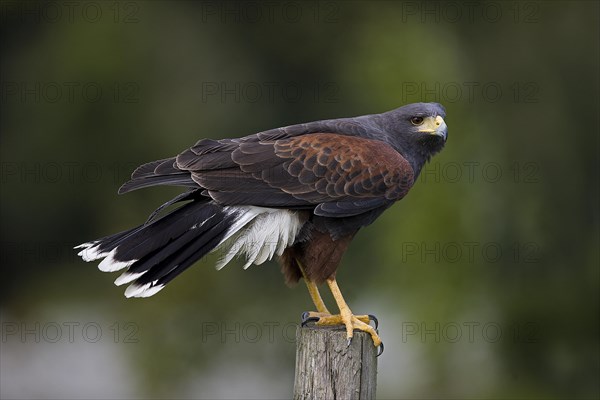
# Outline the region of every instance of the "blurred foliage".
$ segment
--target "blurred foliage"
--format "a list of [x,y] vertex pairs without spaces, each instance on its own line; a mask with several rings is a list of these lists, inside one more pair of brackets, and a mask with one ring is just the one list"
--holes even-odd
[[[138,164],[178,153],[201,138],[235,137],[300,122],[386,111],[409,102],[438,101],[446,106],[450,138],[444,151],[432,160],[409,196],[356,236],[337,277],[352,307],[379,315],[386,352],[380,362],[379,397],[597,398],[599,394],[599,235],[598,228],[599,38],[597,2],[452,2],[462,14],[458,19],[445,2],[288,2],[301,18],[270,2],[85,2],[76,7],[71,21],[66,3],[56,3],[63,14],[56,20],[42,14],[49,3],[2,1],[2,105],[0,110],[2,321],[65,320],[73,308],[90,319],[99,314],[108,321],[134,321],[139,328],[139,343],[128,348],[136,397],[278,397],[292,391],[294,345],[278,331],[275,341],[203,340],[208,326],[291,323],[311,304],[304,288],[286,289],[274,262],[244,271],[231,266],[217,273],[212,268],[214,256],[198,263],[157,296],[142,301],[126,300],[107,276],[80,261],[70,249],[75,244],[139,224],[157,206],[179,191],[160,187],[117,197],[116,189]],[[466,329],[460,341],[402,338],[407,321],[428,326],[491,322],[503,328],[502,340],[468,341]],[[82,17],[86,3],[96,4],[102,12],[98,20]],[[82,87],[101,88],[101,96],[84,96]],[[58,372],[67,364],[60,357],[51,362]],[[62,95],[52,102],[54,85],[61,87]],[[269,384],[253,388],[251,379]],[[208,383],[221,377],[217,388]],[[75,87],[71,100],[67,85]],[[72,396],[94,397],[88,392]]]

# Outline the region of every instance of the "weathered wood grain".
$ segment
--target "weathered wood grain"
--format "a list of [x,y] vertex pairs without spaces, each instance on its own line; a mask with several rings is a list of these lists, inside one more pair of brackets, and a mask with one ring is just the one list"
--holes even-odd
[[377,367],[376,356],[376,349],[370,336],[363,332],[355,331],[352,344],[348,347],[345,329],[341,327],[324,327],[309,326],[298,327],[296,336],[297,342],[295,382],[293,399],[297,400],[330,399],[342,400],[351,399],[375,399]]

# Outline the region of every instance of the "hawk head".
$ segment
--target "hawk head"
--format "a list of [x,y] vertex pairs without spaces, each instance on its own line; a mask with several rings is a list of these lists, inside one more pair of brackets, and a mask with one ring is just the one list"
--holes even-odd
[[444,107],[437,103],[413,103],[382,114],[381,125],[387,136],[387,142],[391,145],[409,161],[417,174],[424,163],[443,148],[447,140],[448,130],[444,119],[446,115]]

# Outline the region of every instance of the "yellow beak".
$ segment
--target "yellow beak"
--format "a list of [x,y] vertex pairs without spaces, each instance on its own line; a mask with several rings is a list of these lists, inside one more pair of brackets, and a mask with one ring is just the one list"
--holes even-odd
[[418,130],[419,132],[423,132],[441,136],[446,140],[447,132],[447,126],[444,120],[441,116],[434,117],[426,117]]

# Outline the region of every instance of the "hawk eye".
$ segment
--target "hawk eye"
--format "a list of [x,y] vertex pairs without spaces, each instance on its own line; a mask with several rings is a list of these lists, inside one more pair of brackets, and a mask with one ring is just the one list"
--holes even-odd
[[421,125],[423,123],[424,119],[423,117],[416,116],[411,118],[410,121],[413,125]]

